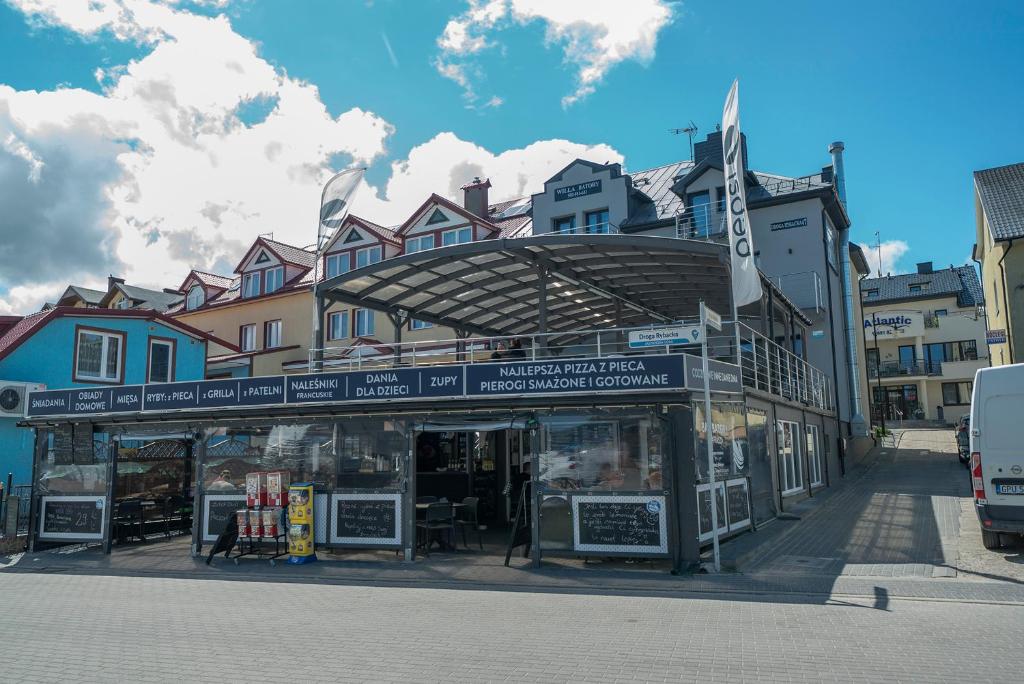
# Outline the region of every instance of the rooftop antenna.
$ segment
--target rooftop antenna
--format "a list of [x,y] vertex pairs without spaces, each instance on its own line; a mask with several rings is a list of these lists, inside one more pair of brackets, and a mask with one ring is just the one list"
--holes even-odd
[[876,241],[876,246],[878,257],[878,264],[879,262],[878,271],[880,277],[882,274],[882,259],[881,248],[880,231],[875,231]]
[[690,160],[693,161],[693,139],[698,130],[697,125],[691,120],[688,127],[682,128],[673,128],[669,129],[669,132],[674,135],[685,134],[689,137]]

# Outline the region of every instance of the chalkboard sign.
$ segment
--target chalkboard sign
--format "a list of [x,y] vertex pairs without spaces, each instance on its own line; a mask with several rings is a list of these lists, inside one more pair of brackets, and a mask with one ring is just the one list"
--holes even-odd
[[246,507],[244,494],[213,494],[204,496],[204,510],[202,536],[202,542],[214,542],[223,531],[228,522],[234,515],[236,511]]
[[729,530],[731,531],[745,527],[750,525],[749,502],[749,497],[747,487],[747,483],[745,479],[727,481],[727,495]]
[[77,465],[90,465],[96,462],[93,437],[93,425],[88,424],[75,424],[73,440],[74,462]]
[[629,554],[667,554],[665,496],[602,496],[576,496],[572,499],[575,528],[574,550]]
[[73,425],[68,423],[63,423],[56,426],[53,430],[53,456],[55,465],[71,465],[74,461]]
[[44,540],[52,539],[86,541],[102,539],[106,498],[93,496],[70,496],[68,497],[43,497],[41,501],[39,538]]
[[[704,541],[712,538],[711,498],[709,485],[700,485],[698,491],[699,540]],[[728,522],[726,504],[722,483],[716,483],[717,495],[716,499],[719,530],[720,534],[728,530]]]
[[401,493],[334,493],[331,498],[332,514],[330,544],[371,545],[401,545]]

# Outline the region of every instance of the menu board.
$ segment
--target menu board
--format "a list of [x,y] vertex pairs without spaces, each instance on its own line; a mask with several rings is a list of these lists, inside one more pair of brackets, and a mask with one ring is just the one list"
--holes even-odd
[[86,541],[102,539],[106,498],[93,496],[76,496],[60,497],[54,496],[41,498],[39,538],[44,540],[53,539]]
[[[704,541],[712,538],[713,525],[712,524],[710,486],[706,484],[697,486],[699,530],[699,540]],[[724,484],[716,483],[717,520],[720,534],[728,531],[728,522],[726,504],[724,493]]]
[[608,553],[639,554],[667,554],[667,526],[664,496],[639,496],[627,495],[619,496],[599,495],[595,496],[574,496],[572,500],[573,516],[575,527],[574,550]]
[[74,463],[77,465],[90,465],[96,462],[94,450],[93,431],[93,424],[85,423],[83,424],[74,424],[73,433],[73,443]]
[[74,454],[73,425],[68,423],[62,423],[53,428],[53,451],[54,465],[70,465],[74,463]]
[[331,496],[332,504],[331,532],[329,540],[332,544],[370,545],[401,545],[401,493],[336,493]]
[[746,479],[739,479],[727,482],[727,500],[730,531],[749,526],[750,522],[749,496]]
[[202,542],[214,542],[224,530],[230,519],[236,511],[246,507],[246,498],[244,494],[212,494],[204,496],[204,510],[202,534]]

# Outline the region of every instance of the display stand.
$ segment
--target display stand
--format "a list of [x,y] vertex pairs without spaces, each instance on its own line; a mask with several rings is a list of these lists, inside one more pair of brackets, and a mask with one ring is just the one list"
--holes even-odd
[[[239,536],[234,548],[236,553],[229,556],[235,564],[239,565],[239,559],[246,556],[254,556],[259,560],[269,560],[271,566],[276,565],[276,559],[288,554],[286,536],[283,532],[272,537],[264,536]],[[271,541],[274,543],[274,550],[272,554],[268,549],[263,546]]]

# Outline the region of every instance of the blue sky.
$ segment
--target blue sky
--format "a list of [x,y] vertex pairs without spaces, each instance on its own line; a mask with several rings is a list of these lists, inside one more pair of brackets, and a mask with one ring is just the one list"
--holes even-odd
[[[267,230],[298,244],[314,229],[300,225],[314,214],[318,186],[333,167],[354,161],[369,165],[368,184],[354,211],[385,223],[397,221],[432,191],[448,195],[466,173],[481,171],[493,178],[498,196],[536,188],[551,169],[582,153],[599,162],[620,158],[633,170],[688,157],[687,139],[667,132],[694,120],[702,135],[714,129],[731,79],[740,78],[742,126],[748,137],[752,168],[787,175],[809,175],[828,162],[827,144],[840,139],[846,143],[847,186],[855,240],[867,243],[878,230],[897,269],[911,269],[915,261],[964,264],[975,238],[971,171],[1024,160],[1024,2],[721,3],[712,1],[560,4],[507,0],[492,3],[380,0],[374,2],[217,0],[199,2],[0,0],[0,181],[8,180],[8,198],[51,197],[54,206],[0,218],[0,237],[13,239],[42,224],[56,235],[78,221],[75,235],[25,244],[45,267],[26,268],[24,250],[0,250],[0,311],[27,312],[72,278],[79,284],[98,284],[112,271],[152,285],[177,286],[191,265],[228,271],[245,243]],[[140,260],[166,264],[166,269],[139,268]]]

